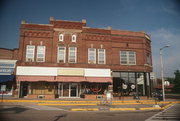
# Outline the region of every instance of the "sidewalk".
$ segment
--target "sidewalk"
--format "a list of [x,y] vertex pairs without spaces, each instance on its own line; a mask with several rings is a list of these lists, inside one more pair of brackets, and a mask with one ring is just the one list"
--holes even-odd
[[[33,107],[32,108],[36,107],[36,109],[43,110],[51,108],[51,107],[56,109],[58,108],[65,111],[139,111],[158,110],[163,110],[171,106],[176,103],[180,103],[180,101],[176,100],[172,100],[160,101],[156,102],[153,100],[112,100],[112,102],[105,103],[104,104],[102,100],[91,100],[79,98],[67,98],[50,100],[38,99],[33,99],[15,98],[11,98],[7,97],[9,98],[0,99],[0,106],[15,105],[21,105],[29,108]],[[158,105],[159,105],[159,107],[155,107]]]

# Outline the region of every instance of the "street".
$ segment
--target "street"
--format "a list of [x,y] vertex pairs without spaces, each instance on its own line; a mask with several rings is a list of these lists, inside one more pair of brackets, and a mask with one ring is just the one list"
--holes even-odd
[[5,106],[5,105],[0,107],[0,120],[3,121],[72,121],[112,121],[110,120],[117,121],[143,121],[150,117],[159,112],[160,111],[121,111],[115,112],[117,111],[109,112],[102,112],[104,111],[98,112],[77,112],[63,111],[63,110],[53,107],[46,110],[42,110],[34,108],[30,108],[20,105],[9,105]]

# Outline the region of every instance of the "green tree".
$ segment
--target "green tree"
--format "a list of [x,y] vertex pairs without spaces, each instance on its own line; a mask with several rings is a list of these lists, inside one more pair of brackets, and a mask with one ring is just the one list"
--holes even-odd
[[175,74],[174,85],[175,83],[173,90],[174,93],[180,93],[180,71],[178,70],[177,70],[173,73]]

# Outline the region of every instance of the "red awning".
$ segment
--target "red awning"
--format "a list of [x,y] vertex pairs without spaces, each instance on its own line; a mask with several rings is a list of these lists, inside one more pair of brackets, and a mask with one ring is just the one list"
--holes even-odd
[[112,78],[110,77],[85,77],[86,81],[86,82],[90,82],[93,83],[91,82],[102,83],[112,83]]
[[84,82],[85,80],[85,78],[83,77],[67,76],[57,76],[56,80],[59,82]]
[[47,81],[52,82],[56,81],[54,76],[16,76],[16,81],[28,81],[32,82],[41,81]]
[[34,82],[41,81],[56,82],[87,82],[94,83],[92,82],[99,83],[112,83],[112,78],[110,77],[84,77],[68,76],[16,76],[16,81],[25,81]]

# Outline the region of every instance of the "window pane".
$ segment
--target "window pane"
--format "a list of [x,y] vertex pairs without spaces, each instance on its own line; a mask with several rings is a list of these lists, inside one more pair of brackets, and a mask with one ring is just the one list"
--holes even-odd
[[59,46],[58,49],[58,62],[60,62],[64,63],[65,61],[65,47],[63,46]]
[[76,63],[76,52],[77,48],[75,47],[69,47],[69,63]]
[[98,49],[98,64],[105,64],[105,49]]
[[88,63],[95,64],[96,62],[96,49],[94,48],[88,48]]
[[40,62],[44,62],[45,56],[45,46],[37,46],[37,61]]
[[34,61],[34,54],[35,46],[31,45],[27,45],[26,52],[26,61],[30,62],[29,61],[31,62]]

